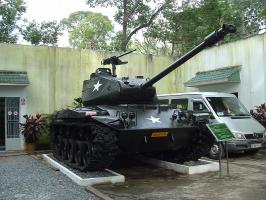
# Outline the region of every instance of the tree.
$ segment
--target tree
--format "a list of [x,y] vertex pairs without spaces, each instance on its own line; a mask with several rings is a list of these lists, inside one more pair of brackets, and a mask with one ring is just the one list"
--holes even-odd
[[32,22],[30,22],[27,26],[26,24],[25,28],[21,28],[21,33],[23,37],[23,39],[30,43],[35,45],[39,45],[41,41],[42,37],[41,31],[40,30],[40,26],[34,21]]
[[[242,35],[246,35],[252,30],[258,33],[260,25],[257,18],[253,17],[262,12],[260,12],[260,0],[244,0],[240,1],[234,0],[186,0],[188,1],[183,1],[182,6],[176,9],[163,11],[164,19],[151,27],[147,35],[150,37],[159,38],[161,42],[170,44],[171,46],[169,54],[173,56],[180,56],[192,48],[197,44],[208,34],[214,30],[219,28],[224,23],[233,23],[238,29],[238,34],[234,34],[226,37],[225,41],[229,41],[241,38]],[[250,17],[253,12],[254,16]]]
[[17,35],[15,32],[18,27],[17,28],[17,23],[21,18],[21,16],[26,10],[23,0],[0,0],[0,42],[5,43],[16,43],[17,39]]
[[[173,0],[159,0],[155,1],[151,0],[87,0],[87,4],[92,7],[99,6],[104,6],[102,7],[110,6],[114,7],[118,10],[115,14],[115,21],[122,25],[122,30],[120,50],[125,51],[129,42],[134,34],[135,34],[140,30],[148,27],[153,23],[155,19],[160,13],[162,11],[170,6]],[[159,5],[155,9],[151,9],[150,4]]]
[[266,7],[259,15],[260,18],[262,18],[266,16]]
[[247,36],[255,33],[255,34],[259,33],[260,29],[265,26],[265,17],[263,20],[263,9],[264,11],[266,5],[266,1],[264,0],[229,0],[231,1],[235,11],[238,16],[240,16],[239,32],[243,35]]
[[63,34],[60,26],[61,25],[54,21],[49,21],[51,22],[42,22],[41,25],[40,29],[42,34],[42,42],[43,44],[47,44],[56,45],[58,41],[58,36]]
[[31,22],[25,25],[20,30],[24,40],[25,40],[30,43],[35,45],[44,44],[56,45],[58,41],[58,36],[62,34],[61,31],[60,27],[57,23],[53,21],[49,22],[43,22],[40,24],[39,24],[34,21]]
[[88,11],[78,11],[69,15],[69,17],[62,20],[61,23],[65,29],[67,29],[69,33],[69,41],[72,46],[85,49],[86,48],[97,50],[107,49],[108,47],[107,41],[111,38],[111,34],[113,29],[113,26],[110,20],[105,16],[99,13],[95,13]]
[[167,46],[165,43],[161,43],[160,39],[157,37],[150,37],[149,34],[150,34],[149,29],[142,32],[143,37],[139,39],[137,37],[134,41],[134,48],[137,49],[138,52],[145,54],[159,55],[163,55],[167,54]]

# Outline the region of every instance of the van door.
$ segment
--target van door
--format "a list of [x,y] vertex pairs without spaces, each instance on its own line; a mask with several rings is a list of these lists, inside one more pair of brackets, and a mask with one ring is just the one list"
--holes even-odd
[[196,112],[209,112],[210,114],[210,122],[212,122],[217,123],[218,121],[215,117],[215,116],[212,111],[207,105],[204,101],[203,99],[192,99],[191,101],[191,105],[190,105],[193,111]]

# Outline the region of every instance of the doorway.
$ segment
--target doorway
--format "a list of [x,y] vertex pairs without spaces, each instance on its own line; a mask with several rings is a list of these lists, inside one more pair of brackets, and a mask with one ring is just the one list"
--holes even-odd
[[5,98],[0,98],[0,151],[4,151],[5,149]]

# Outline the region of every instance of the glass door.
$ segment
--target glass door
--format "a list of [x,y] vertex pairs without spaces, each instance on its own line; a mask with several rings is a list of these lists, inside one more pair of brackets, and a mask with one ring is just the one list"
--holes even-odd
[[20,98],[16,97],[7,97],[9,98],[5,98],[6,110],[6,150],[19,150],[20,148],[20,144],[19,125],[19,102]]

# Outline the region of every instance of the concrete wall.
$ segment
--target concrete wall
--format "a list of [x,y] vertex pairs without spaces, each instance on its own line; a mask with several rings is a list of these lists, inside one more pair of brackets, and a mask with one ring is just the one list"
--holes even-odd
[[236,84],[220,84],[207,86],[198,88],[202,91],[228,92],[229,93],[238,92],[239,98],[248,109],[251,109],[260,104],[266,102],[266,57],[266,32],[264,34],[219,46],[210,48],[202,52],[186,63],[176,71],[177,76],[176,83],[177,87],[177,91],[198,91],[198,89],[185,87],[183,83],[195,76],[196,72],[215,69],[225,67],[239,65],[241,66],[240,76],[241,82]]
[[[79,50],[68,48],[40,47],[4,44],[0,44],[0,70],[28,71],[30,85],[26,87],[27,111],[29,114],[40,113],[50,113],[57,109],[72,105],[73,99],[81,95],[82,85],[82,81],[89,78],[89,76],[100,64],[101,60],[111,55],[106,52],[99,52],[87,50]],[[238,92],[240,100],[249,108],[253,108],[256,105],[266,102],[266,93],[265,89],[266,81],[266,63],[265,59],[266,55],[266,34],[262,34],[254,37],[208,49],[202,52],[189,61],[156,84],[158,94],[189,91],[197,91],[197,88],[186,88],[183,83],[195,76],[196,72],[237,65],[241,65],[241,83],[237,84],[227,84],[202,87],[199,90],[207,91]],[[124,57],[130,64],[118,66],[118,76],[128,76],[143,75],[146,77],[151,77],[169,65],[173,61],[170,57],[135,54],[134,53]]]
[[[29,114],[42,113],[50,113],[56,110],[70,106],[73,104],[73,99],[81,96],[83,79],[88,79],[90,74],[100,67],[100,61],[104,58],[111,56],[111,54],[106,52],[100,52],[85,50],[79,50],[68,48],[39,47],[20,45],[0,44],[0,70],[23,71],[27,71],[30,83],[30,85],[26,87],[27,111]],[[160,69],[172,62],[170,58],[161,56],[153,57],[147,55],[131,54],[123,58],[130,64],[118,66],[117,72],[119,76],[130,76],[143,75],[146,77],[155,73]],[[159,92],[168,91],[175,91],[175,86],[168,81],[173,77],[173,74],[160,82],[163,86],[158,89]]]

